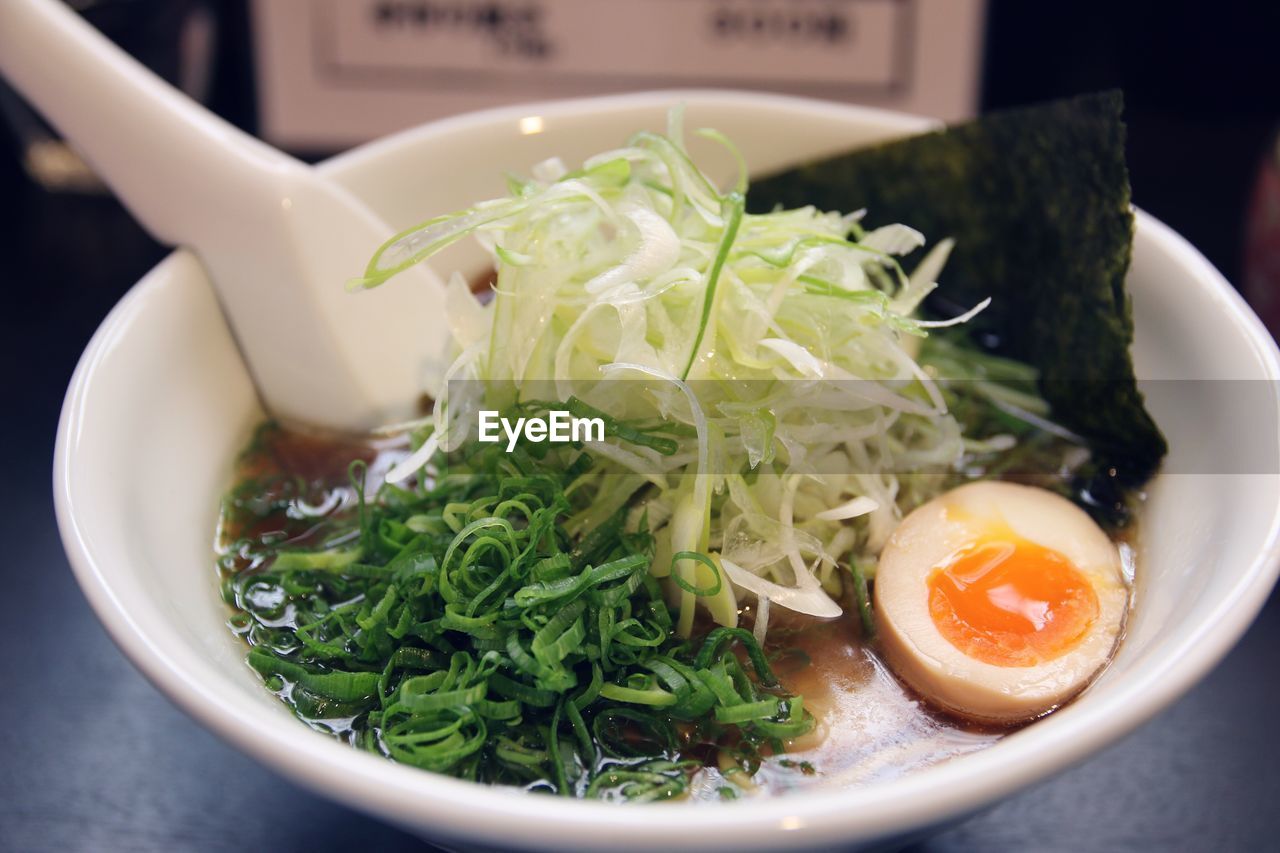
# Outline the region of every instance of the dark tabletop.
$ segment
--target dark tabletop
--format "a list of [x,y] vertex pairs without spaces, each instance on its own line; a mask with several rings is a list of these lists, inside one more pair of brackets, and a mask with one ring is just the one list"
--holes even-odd
[[[54,430],[61,399],[76,359],[99,321],[133,281],[164,255],[109,198],[43,193],[23,177],[14,156],[0,146],[0,371],[4,397],[0,471],[0,626],[0,849],[101,851],[423,849],[417,839],[296,787],[219,741],[181,713],[135,671],[101,629],[73,580],[55,528],[50,486]],[[1142,729],[1085,763],[915,847],[916,851],[1276,850],[1280,831],[1280,741],[1276,729],[1280,695],[1275,654],[1280,647],[1280,600],[1274,597],[1242,642],[1204,682]],[[996,47],[989,56],[985,100],[989,106],[1120,84],[1130,93],[1131,155],[1136,201],[1181,230],[1235,281],[1248,183],[1280,110],[1241,102],[1241,87],[1204,77],[1215,66],[1190,62],[1178,87],[1144,81],[1152,54],[1132,66],[1114,67],[1095,61],[1035,63],[1048,44],[1007,37],[1040,25],[1049,41],[1087,36],[1082,19],[1061,25],[1019,19],[1042,4],[998,4],[989,36]],[[1201,16],[1199,3],[1187,31],[1223,26],[1219,14]],[[1178,44],[1167,42],[1171,68],[1183,68]],[[1224,40],[1224,51],[1256,58],[1235,40]],[[1132,28],[1147,27],[1135,12]]]

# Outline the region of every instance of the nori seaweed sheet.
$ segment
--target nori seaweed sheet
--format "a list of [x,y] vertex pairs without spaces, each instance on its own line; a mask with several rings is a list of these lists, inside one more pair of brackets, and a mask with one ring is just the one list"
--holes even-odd
[[921,230],[931,243],[949,236],[957,241],[928,310],[950,317],[990,296],[993,304],[971,323],[971,335],[986,348],[1030,363],[1040,371],[1042,392],[1051,405],[1053,418],[1088,441],[1096,464],[1079,491],[1096,510],[1120,510],[1124,490],[1141,485],[1154,473],[1168,449],[1164,438],[1143,405],[1129,353],[1134,328],[1124,281],[1131,254],[1133,220],[1124,151],[1123,98],[1120,92],[1106,92],[986,115],[968,123],[815,162],[751,184],[747,209],[756,212],[809,205],[825,210],[866,210],[866,228],[899,221]]

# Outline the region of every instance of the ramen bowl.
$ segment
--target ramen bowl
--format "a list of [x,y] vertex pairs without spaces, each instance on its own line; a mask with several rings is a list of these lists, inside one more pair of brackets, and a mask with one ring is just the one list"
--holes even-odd
[[[1254,618],[1276,578],[1280,524],[1280,407],[1276,393],[1280,357],[1268,334],[1226,281],[1183,238],[1139,211],[1130,286],[1136,326],[1134,358],[1151,409],[1172,445],[1162,473],[1149,485],[1137,549],[1138,579],[1126,638],[1103,676],[1070,705],[978,752],[885,781],[747,801],[620,805],[555,798],[478,785],[391,763],[318,734],[297,721],[244,662],[245,648],[228,629],[211,547],[220,496],[230,483],[233,461],[265,414],[200,264],[186,251],[176,251],[139,282],[105,320],[84,353],[67,394],[57,440],[54,481],[59,524],[78,582],[113,638],[152,682],[201,723],[266,765],[307,788],[452,846],[504,849],[788,849],[882,843],[920,833],[975,812],[1101,750],[1179,697],[1223,657]],[[556,155],[569,164],[617,145],[640,128],[662,129],[669,106],[685,103],[688,123],[717,128],[738,142],[754,174],[760,174],[830,153],[931,128],[926,119],[829,103],[748,93],[684,91],[556,102],[474,114],[428,124],[326,161],[322,168],[399,228],[504,192],[502,175]],[[464,270],[481,268],[480,249],[462,249],[446,258]]]

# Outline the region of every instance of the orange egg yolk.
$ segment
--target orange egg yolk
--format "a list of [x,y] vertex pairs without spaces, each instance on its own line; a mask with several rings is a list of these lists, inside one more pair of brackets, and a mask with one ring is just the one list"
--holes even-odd
[[948,562],[933,571],[928,580],[929,612],[938,630],[952,645],[971,658],[997,666],[1032,666],[1057,657],[1072,649],[1084,636],[1100,611],[1093,586],[1062,554],[1027,541],[988,541],[962,550]]

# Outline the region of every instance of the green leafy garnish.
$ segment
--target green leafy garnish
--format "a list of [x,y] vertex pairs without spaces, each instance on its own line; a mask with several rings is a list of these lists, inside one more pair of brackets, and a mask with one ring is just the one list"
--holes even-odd
[[[384,486],[371,501],[356,497],[365,484],[356,482],[341,521],[309,507],[304,483],[294,501],[229,505],[230,523],[253,530],[312,526],[323,515],[328,526],[325,537],[304,549],[279,550],[261,536],[240,538],[232,546],[239,562],[262,567],[229,575],[227,595],[240,612],[232,624],[253,646],[247,661],[299,715],[319,728],[339,730],[355,745],[403,763],[468,779],[549,789],[565,795],[643,800],[680,796],[698,762],[686,759],[689,750],[724,748],[753,755],[809,730],[814,722],[799,699],[782,691],[750,631],[719,627],[698,642],[681,640],[657,580],[651,573],[653,540],[643,522],[628,526],[622,509],[575,542],[564,525],[596,496],[567,489],[582,470],[567,447],[536,460],[521,449],[510,455],[492,446],[457,452],[441,480],[411,488]],[[675,579],[691,595],[714,596],[724,582],[715,563],[701,552],[679,552],[671,558],[709,566],[715,581],[706,587]]]

